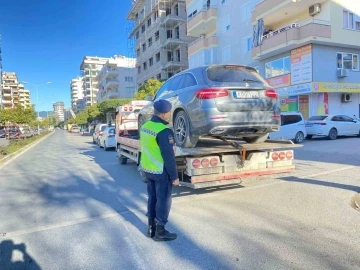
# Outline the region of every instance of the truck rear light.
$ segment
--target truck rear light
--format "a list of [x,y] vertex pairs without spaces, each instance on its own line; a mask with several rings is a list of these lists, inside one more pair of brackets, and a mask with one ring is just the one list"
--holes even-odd
[[124,107],[124,111],[127,111],[129,109],[126,107]]
[[277,99],[278,97],[278,96],[277,92],[273,89],[268,89],[266,90],[265,91],[265,96],[270,98]]
[[218,89],[206,88],[207,89],[202,89],[196,92],[196,97],[200,99],[212,99],[216,98],[225,97],[229,95],[229,94],[227,89],[221,89],[223,88]]
[[200,160],[198,159],[194,159],[192,162],[192,166],[195,168],[199,168],[201,163],[200,164]]
[[129,107],[129,108],[130,113],[133,109],[132,107]]
[[286,156],[285,152],[280,152],[279,157],[280,160],[284,160],[286,157]]
[[273,115],[273,117],[271,118],[276,119],[280,119],[282,117],[279,115]]
[[210,164],[213,168],[214,167],[218,165],[218,159],[216,158],[211,158],[210,160]]
[[99,134],[99,136],[102,136],[103,134],[104,133],[100,131]]
[[293,157],[293,152],[292,151],[288,151],[286,154],[286,158],[288,159],[292,159]]
[[272,159],[275,161],[277,161],[279,158],[279,154],[276,152],[275,151],[272,155]]
[[209,161],[207,158],[205,158],[201,160],[201,165],[204,169],[205,168],[209,167],[210,162]]

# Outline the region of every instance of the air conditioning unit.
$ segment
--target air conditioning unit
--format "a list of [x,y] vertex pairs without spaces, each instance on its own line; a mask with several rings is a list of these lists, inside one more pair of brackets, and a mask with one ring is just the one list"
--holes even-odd
[[346,94],[342,94],[341,99],[343,103],[351,102],[352,101],[351,98],[351,94],[345,93]]
[[338,69],[338,77],[340,78],[347,77],[349,74],[349,70],[347,69]]
[[314,16],[319,13],[321,12],[321,4],[317,3],[319,4],[315,4],[309,7],[309,14],[310,16]]

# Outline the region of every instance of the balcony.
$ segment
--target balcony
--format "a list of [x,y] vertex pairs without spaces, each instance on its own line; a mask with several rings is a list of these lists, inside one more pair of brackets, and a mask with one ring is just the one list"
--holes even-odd
[[178,22],[186,22],[186,18],[183,16],[176,15],[172,14],[169,14],[169,15],[161,17],[160,21],[160,25],[162,26],[169,27],[169,28],[174,27],[180,23]]
[[177,72],[181,70],[187,69],[188,67],[188,62],[183,60],[182,61],[178,60],[172,60],[174,61],[169,61],[166,63],[162,65],[163,69],[166,71]]
[[114,79],[109,79],[111,80],[106,80],[105,89],[112,88],[117,88],[119,84],[119,81]]
[[136,0],[133,4],[130,10],[127,15],[127,20],[136,20],[136,15],[138,12],[141,6],[144,4],[145,0]]
[[204,38],[199,38],[197,39],[193,42],[189,44],[188,49],[188,54],[189,56],[201,50],[211,47],[217,47],[218,43],[217,36],[213,35],[212,36]]
[[168,38],[163,42],[162,47],[165,49],[172,50],[178,47],[178,46],[182,44],[186,44],[189,42],[185,39],[180,39],[180,37],[172,37]]
[[314,20],[304,22],[300,23],[295,23],[281,28],[271,32],[263,36],[262,44],[252,49],[252,55],[254,60],[259,60],[270,57],[276,54],[282,53],[303,45],[310,43],[324,43],[328,42],[331,38],[331,27],[330,22],[326,21]]
[[198,37],[202,34],[212,32],[216,30],[217,14],[217,9],[213,6],[209,6],[194,15],[190,18],[188,19],[187,26],[187,34],[190,36]]
[[258,19],[262,19],[268,24],[276,24],[280,23],[287,18],[292,18],[297,15],[304,12],[304,11],[308,11],[309,6],[316,4],[314,3],[318,3],[327,2],[324,0],[320,0],[316,1],[312,0],[302,0],[298,2],[294,2],[293,0],[265,0],[255,6],[254,10],[252,14],[252,21],[254,22],[260,20]]

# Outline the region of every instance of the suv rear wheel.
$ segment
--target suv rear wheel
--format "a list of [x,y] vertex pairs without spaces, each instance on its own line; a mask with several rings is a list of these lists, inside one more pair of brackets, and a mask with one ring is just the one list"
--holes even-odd
[[185,112],[186,111],[179,111],[175,116],[174,123],[173,128],[174,126],[175,143],[176,141],[177,146],[187,148],[194,148],[199,140],[199,136],[193,136],[191,130],[191,126],[189,118]]

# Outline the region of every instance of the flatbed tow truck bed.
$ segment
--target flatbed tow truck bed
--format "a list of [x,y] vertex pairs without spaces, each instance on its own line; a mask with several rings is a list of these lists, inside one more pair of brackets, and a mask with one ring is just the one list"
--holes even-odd
[[[244,178],[258,177],[260,176],[287,173],[295,171],[295,166],[293,165],[294,155],[292,148],[302,147],[302,145],[295,144],[291,141],[283,140],[268,140],[260,144],[249,144],[234,138],[203,138],[195,148],[181,148],[176,146],[174,150],[179,174],[180,184],[194,189],[227,185],[240,184]],[[136,136],[131,138],[123,137],[118,137],[117,158],[121,164],[126,164],[129,159],[135,161],[138,166],[140,162],[141,152],[139,138]],[[139,170],[143,178],[144,177],[139,165]]]

